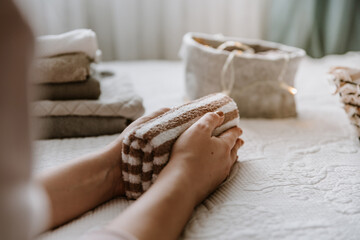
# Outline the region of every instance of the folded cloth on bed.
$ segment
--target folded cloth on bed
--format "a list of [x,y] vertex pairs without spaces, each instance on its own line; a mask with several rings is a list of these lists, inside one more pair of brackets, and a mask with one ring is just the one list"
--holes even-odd
[[101,93],[100,88],[100,84],[98,80],[92,77],[88,77],[87,81],[53,84],[33,84],[31,87],[34,93],[34,100],[65,100],[86,99],[98,99]]
[[121,117],[90,117],[68,116],[63,117],[42,117],[34,119],[35,126],[38,139],[63,138],[76,137],[86,137],[104,135],[114,134],[122,132],[129,124],[131,121],[125,118]]
[[74,53],[72,54],[66,54],[45,58],[39,58],[35,60],[34,65],[33,71],[33,75],[31,79],[33,83],[56,83],[75,82],[82,81],[86,80],[90,72],[90,60],[85,53]]
[[36,101],[31,104],[32,114],[37,117],[64,116],[97,116],[118,117],[122,117],[133,120],[141,116],[144,112],[144,108],[142,102],[142,98],[136,93],[134,91],[131,83],[126,76],[116,76],[99,79],[101,92],[99,99],[95,100],[65,100],[61,101],[45,100]]
[[228,96],[221,93],[206,96],[202,98],[174,108],[163,114],[141,125],[125,136],[123,143],[122,154],[122,169],[125,186],[126,196],[131,199],[136,199],[149,188],[165,165],[167,164],[172,147],[178,137],[197,120],[207,112],[221,111],[226,115],[223,124],[214,131],[213,135],[217,135],[230,128],[239,125],[239,116],[236,103]]
[[97,38],[95,32],[89,29],[77,29],[72,31],[56,35],[51,35],[41,36],[36,39],[36,53],[37,57],[49,57],[61,54],[80,52],[85,53],[88,57],[92,59],[96,62],[100,61],[101,56],[101,52],[98,48]]

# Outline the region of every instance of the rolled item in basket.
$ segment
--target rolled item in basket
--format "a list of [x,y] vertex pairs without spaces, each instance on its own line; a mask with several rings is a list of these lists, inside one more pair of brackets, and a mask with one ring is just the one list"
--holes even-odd
[[355,106],[360,106],[360,94],[344,94],[340,92],[341,96],[341,100],[343,103]]
[[33,72],[32,71],[33,76],[31,78],[32,83],[61,83],[74,82],[85,81],[90,73],[90,60],[86,54],[82,53],[73,53],[71,54],[67,54],[59,55],[51,57],[43,58],[39,58],[34,61]]
[[355,105],[346,104],[345,103],[344,108],[346,112],[349,116],[354,116],[352,115],[356,114],[360,116],[360,104],[359,106]]
[[48,84],[36,84],[30,85],[34,93],[34,100],[60,100],[91,99],[98,99],[101,93],[99,81],[93,77],[88,77],[87,81],[77,82],[62,83]]
[[351,123],[357,126],[360,126],[360,116],[359,114],[355,114],[351,116],[350,115],[350,119]]
[[202,116],[208,112],[222,111],[225,116],[223,124],[214,130],[216,131],[212,134],[216,136],[228,129],[235,126],[239,126],[239,115],[236,103],[231,98],[226,95],[221,93],[212,94],[202,98],[174,108],[163,114],[141,125],[125,136],[123,143],[122,154],[122,164],[123,178],[125,185],[126,196],[132,199],[136,199],[149,188],[168,161],[172,147],[178,137],[197,120]]
[[335,66],[337,67],[332,67],[329,72],[330,74],[334,76],[334,80],[338,86],[340,86],[346,83],[360,84],[360,69],[352,68],[341,66]]

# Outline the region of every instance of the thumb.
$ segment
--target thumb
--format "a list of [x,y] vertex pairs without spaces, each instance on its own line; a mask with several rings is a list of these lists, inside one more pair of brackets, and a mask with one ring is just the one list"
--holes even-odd
[[209,112],[204,115],[195,123],[191,126],[191,128],[195,128],[204,132],[205,132],[211,136],[215,128],[216,128],[222,124],[224,120],[224,113],[219,111],[220,112]]

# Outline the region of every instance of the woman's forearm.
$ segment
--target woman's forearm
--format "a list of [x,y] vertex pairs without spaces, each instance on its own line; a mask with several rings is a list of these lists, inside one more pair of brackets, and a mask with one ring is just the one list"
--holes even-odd
[[121,184],[115,186],[121,178],[121,170],[117,161],[111,151],[104,151],[88,155],[73,161],[58,168],[40,175],[38,179],[45,189],[50,199],[52,220],[49,224],[49,228],[60,225],[72,219],[104,202],[109,200],[120,192]]
[[191,215],[193,210],[196,205],[196,199],[194,194],[190,190],[192,185],[180,169],[175,167],[171,169],[164,169],[157,181],[149,190],[109,224],[108,228],[114,231],[120,230],[125,231],[135,236],[139,239],[177,239]]
[[168,108],[163,108],[149,115],[138,119],[128,126],[117,139],[99,152],[80,158],[60,167],[39,176],[38,179],[45,188],[49,196],[52,207],[52,220],[48,228],[55,227],[68,221],[104,202],[116,196],[124,196],[124,191],[121,170],[121,156],[123,136],[139,125],[169,110]]

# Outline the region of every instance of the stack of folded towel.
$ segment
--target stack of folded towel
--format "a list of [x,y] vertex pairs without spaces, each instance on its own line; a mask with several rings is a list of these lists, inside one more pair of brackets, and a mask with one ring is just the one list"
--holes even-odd
[[333,76],[333,80],[337,88],[337,93],[339,93],[341,100],[344,104],[344,108],[352,124],[355,126],[360,140],[360,69],[356,69],[344,67],[335,67],[330,70],[330,74]]
[[223,111],[225,118],[223,124],[214,130],[213,135],[216,136],[228,129],[235,126],[239,126],[239,115],[237,105],[231,98],[224,94],[219,93],[209,95],[202,98],[174,108],[163,114],[139,126],[131,132],[124,138],[122,152],[122,160],[123,178],[125,185],[126,196],[131,199],[136,199],[149,188],[168,161],[172,147],[178,137],[197,120],[207,112]]
[[119,133],[133,120],[142,115],[144,111],[141,98],[133,92],[131,86],[125,77],[114,76],[103,79],[94,71],[90,71],[91,64],[99,61],[102,52],[98,49],[96,35],[91,29],[78,29],[64,34],[39,37],[37,41],[37,57],[35,61],[31,87],[34,93],[34,101],[32,106],[38,138],[57,138],[94,136]]
[[85,99],[97,99],[100,95],[100,85],[97,79],[90,76],[90,67],[91,59],[84,53],[78,52],[80,53],[74,53],[58,55],[50,57],[36,59],[34,66],[34,73],[32,88],[36,100],[62,100]]

